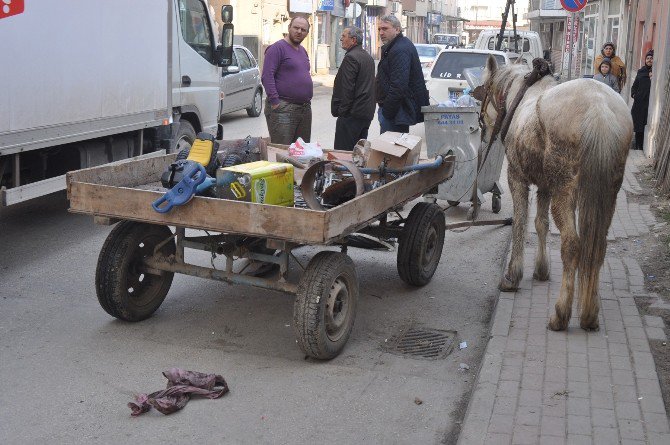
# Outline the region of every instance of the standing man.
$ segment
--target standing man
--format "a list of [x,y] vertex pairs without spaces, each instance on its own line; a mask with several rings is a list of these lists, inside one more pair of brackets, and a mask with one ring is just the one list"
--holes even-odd
[[310,72],[310,63],[308,55],[301,43],[309,33],[310,25],[306,18],[297,15],[290,22],[287,36],[271,45],[266,49],[262,75],[262,82],[267,95],[265,111],[265,115],[271,142],[288,145],[295,141],[300,137],[306,142],[310,142],[312,118],[311,106],[310,102],[313,95],[313,84]]
[[604,59],[609,58],[611,63],[611,68],[610,72],[617,80],[619,87],[619,91],[623,90],[626,79],[626,72],[625,65],[622,59],[615,55],[615,46],[613,42],[608,42],[604,44],[600,55],[596,56],[594,63],[594,74],[599,74],[600,65]]
[[374,116],[376,105],[374,98],[375,67],[373,58],[362,47],[363,32],[360,28],[352,26],[344,29],[340,39],[341,47],[347,51],[336,76],[334,82],[333,94],[331,102],[331,114],[337,118],[334,145],[334,149],[351,151],[358,140],[367,138],[370,124]]
[[429,96],[425,83],[417,51],[413,43],[402,34],[400,21],[393,15],[381,16],[378,29],[380,38],[383,44],[381,50],[382,54],[378,67],[376,82],[376,100],[379,105],[378,116],[380,124],[381,132],[392,131],[407,133],[410,126],[423,121],[421,106],[429,105]]

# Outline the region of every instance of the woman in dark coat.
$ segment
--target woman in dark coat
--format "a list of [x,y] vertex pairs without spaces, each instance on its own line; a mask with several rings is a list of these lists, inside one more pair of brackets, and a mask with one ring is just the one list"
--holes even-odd
[[631,96],[634,100],[631,112],[634,126],[636,149],[643,150],[644,128],[647,123],[651,82],[653,59],[653,49],[646,54],[645,61],[645,65],[638,70],[636,77],[631,89]]

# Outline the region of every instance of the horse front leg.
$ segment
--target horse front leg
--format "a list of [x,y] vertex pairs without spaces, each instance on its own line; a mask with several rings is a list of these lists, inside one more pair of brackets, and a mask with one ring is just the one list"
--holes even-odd
[[543,282],[549,280],[549,265],[546,250],[546,242],[549,229],[549,218],[548,216],[550,200],[550,194],[548,190],[539,187],[537,193],[537,214],[535,220],[535,226],[537,233],[539,242],[538,249],[535,260],[535,264],[533,278]]
[[512,197],[513,205],[512,251],[507,273],[502,276],[499,286],[500,291],[514,291],[518,289],[518,285],[523,276],[523,251],[528,212],[528,198],[529,190],[527,184],[514,176],[514,175],[508,168],[508,181]]
[[574,186],[566,186],[554,191],[551,204],[551,213],[560,232],[561,242],[561,258],[563,265],[563,273],[560,294],[555,307],[555,313],[551,316],[548,326],[551,330],[558,331],[567,329],[571,317],[575,283],[575,277],[580,247],[575,225]]

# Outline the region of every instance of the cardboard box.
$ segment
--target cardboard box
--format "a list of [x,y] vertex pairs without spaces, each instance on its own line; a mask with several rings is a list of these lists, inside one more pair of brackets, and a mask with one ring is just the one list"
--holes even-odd
[[375,168],[379,166],[382,160],[386,158],[388,162],[387,166],[391,168],[398,168],[418,163],[421,149],[421,137],[406,133],[386,132],[373,139],[370,140],[371,146],[370,154],[366,166],[369,168]]

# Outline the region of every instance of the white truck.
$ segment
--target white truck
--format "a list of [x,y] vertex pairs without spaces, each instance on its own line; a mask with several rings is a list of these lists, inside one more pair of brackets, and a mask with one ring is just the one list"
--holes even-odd
[[232,57],[232,24],[224,25],[225,46],[218,45],[215,23],[205,0],[118,0],[112,1],[61,0],[57,1],[10,2],[8,9],[12,13],[0,16],[0,85],[0,208],[65,189],[65,172],[144,155],[163,149],[169,151],[190,145],[199,131],[222,135],[219,119],[221,67],[229,65]]
[[[520,53],[529,66],[532,66],[532,59],[544,57],[541,39],[538,33],[534,31],[516,31],[517,39],[515,47],[513,30],[504,30],[503,39],[500,50],[503,51],[510,51]],[[499,34],[499,30],[491,29],[481,31],[475,43],[475,48],[485,50],[495,50]]]

